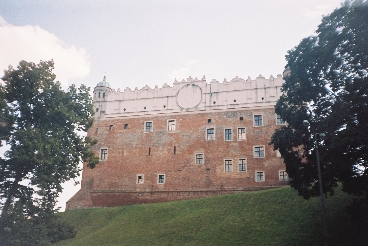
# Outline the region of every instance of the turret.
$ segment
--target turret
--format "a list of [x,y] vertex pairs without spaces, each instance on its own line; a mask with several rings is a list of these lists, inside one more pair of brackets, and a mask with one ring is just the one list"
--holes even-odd
[[103,79],[103,81],[99,82],[95,88],[94,87],[93,105],[95,112],[95,117],[98,118],[104,115],[106,111],[106,103],[109,93],[113,91],[112,90],[109,83],[106,80],[106,76],[104,76]]
[[106,76],[104,76],[103,79],[103,81],[99,82],[95,88],[94,89],[94,96],[93,101],[103,101],[107,98],[108,94],[108,93],[112,91],[111,88],[110,84],[106,81]]

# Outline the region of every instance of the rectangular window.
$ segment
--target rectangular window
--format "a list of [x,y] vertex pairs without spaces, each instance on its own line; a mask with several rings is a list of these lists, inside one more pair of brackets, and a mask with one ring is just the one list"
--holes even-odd
[[254,115],[254,126],[262,126],[263,124],[262,119],[262,115]]
[[196,154],[195,157],[195,164],[199,164],[197,165],[201,164],[204,164],[204,154]]
[[246,140],[246,130],[243,126],[243,128],[238,128],[238,134],[237,138],[238,136],[238,141],[241,140]]
[[100,152],[100,159],[101,161],[106,160],[107,160],[107,157],[108,151],[105,147],[104,149],[101,149]]
[[164,184],[165,182],[165,175],[163,174],[159,174],[158,177],[158,183],[160,184]]
[[232,160],[225,160],[225,172],[233,172],[233,165]]
[[256,174],[256,178],[255,176],[256,182],[261,182],[265,181],[265,175],[263,171],[257,171]]
[[144,182],[144,175],[140,174],[138,175],[137,176],[137,184],[143,184]]
[[288,181],[288,175],[286,171],[284,170],[280,170],[279,173],[279,180],[282,181]]
[[207,131],[206,135],[206,139],[209,141],[210,140],[215,140],[215,135],[214,128],[208,128]]
[[247,171],[247,167],[246,158],[240,158],[238,161],[238,171],[241,172],[245,172]]
[[282,119],[280,115],[276,115],[276,124],[279,125],[285,125],[285,121]]
[[209,119],[207,120],[208,124],[211,123],[211,119]]
[[232,141],[232,129],[225,129],[225,141]]
[[109,128],[109,130],[112,130],[113,129],[113,125],[110,125]]
[[128,124],[124,124],[124,129],[128,129]]
[[264,158],[265,156],[264,150],[264,146],[254,146],[254,157],[257,158]]
[[175,131],[176,129],[176,120],[168,120],[168,131]]
[[145,123],[145,127],[144,131],[147,132],[152,132],[153,130],[153,122],[151,121],[146,121]]

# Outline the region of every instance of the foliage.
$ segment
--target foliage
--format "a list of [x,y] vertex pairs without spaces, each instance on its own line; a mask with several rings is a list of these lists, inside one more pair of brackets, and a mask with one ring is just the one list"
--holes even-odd
[[[298,46],[288,52],[285,79],[285,83],[282,88],[283,93],[276,105],[275,110],[288,124],[274,133],[271,142],[280,152],[286,165],[286,169],[291,179],[290,185],[297,190],[305,199],[319,195],[316,162],[316,142],[319,147],[324,192],[332,194],[338,182],[342,182],[344,191],[358,195],[365,193],[368,195],[368,52],[368,1],[346,1],[342,6],[323,18],[316,32],[316,36],[311,36],[303,39]],[[303,120],[309,120],[310,128],[303,126]],[[326,134],[326,139],[319,139],[320,133]]]
[[1,230],[0,237],[1,245],[12,246],[18,246],[22,245],[27,246],[38,246],[49,245],[58,241],[76,237],[76,232],[73,226],[68,223],[64,221],[60,220],[60,218],[54,214],[42,218],[38,217],[31,218],[27,219],[19,218],[14,218],[14,216],[20,216],[15,213],[12,213],[7,220],[0,220],[0,224]]
[[[59,214],[63,219],[76,227],[78,232],[75,238],[59,242],[55,245],[188,245],[275,245],[279,246],[300,245],[322,245],[319,199],[314,197],[307,201],[297,196],[295,191],[289,187],[285,187],[270,190],[240,193],[228,195],[217,196],[194,200],[159,203],[107,208],[74,210]],[[366,234],[361,231],[357,231],[353,222],[350,218],[347,208],[352,202],[353,197],[338,189],[335,196],[326,199],[327,221],[330,233],[330,245],[367,245],[359,243]]]
[[[7,226],[0,227],[0,235],[17,235],[22,227],[29,228],[33,233],[21,232],[25,235],[31,235],[38,231],[37,235],[42,235],[51,229],[39,222],[54,221],[53,215],[56,210],[55,206],[56,200],[62,189],[62,183],[78,176],[81,170],[78,164],[83,161],[87,161],[92,168],[98,163],[98,159],[90,149],[90,145],[94,143],[91,139],[83,137],[78,133],[85,131],[91,126],[93,113],[89,89],[83,85],[78,89],[74,85],[70,86],[66,92],[62,90],[59,83],[54,81],[56,76],[52,73],[54,66],[53,61],[42,61],[38,64],[30,62],[21,61],[16,69],[11,66],[6,70],[2,79],[5,83],[0,89],[0,140],[5,140],[10,149],[4,153],[5,158],[0,158],[0,176],[1,214],[0,223]],[[24,237],[19,240],[26,240]]]

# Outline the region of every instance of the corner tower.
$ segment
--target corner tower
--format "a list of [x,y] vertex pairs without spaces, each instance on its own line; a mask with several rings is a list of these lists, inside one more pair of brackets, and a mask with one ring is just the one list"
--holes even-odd
[[112,90],[110,84],[107,82],[106,77],[107,76],[104,76],[102,81],[98,83],[94,89],[93,104],[94,109],[96,113],[96,118],[98,114],[98,118],[99,118],[105,114],[106,110],[106,104],[109,94]]

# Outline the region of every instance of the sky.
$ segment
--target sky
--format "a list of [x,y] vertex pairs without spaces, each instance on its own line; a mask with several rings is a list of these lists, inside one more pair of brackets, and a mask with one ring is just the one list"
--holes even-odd
[[[304,38],[313,34],[323,17],[342,5],[341,0],[147,0],[26,0],[0,0],[0,78],[9,65],[16,67],[21,60],[37,62],[54,59],[56,79],[66,88],[72,84],[84,84],[93,89],[105,76],[113,89],[136,88],[140,89],[147,85],[152,88],[156,86],[161,87],[166,83],[171,86],[175,79],[180,81],[189,77],[201,79],[205,75],[208,82],[214,79],[222,82],[225,78],[229,81],[237,76],[245,79],[249,76],[254,79],[261,74],[267,78],[283,73],[286,62],[284,56]],[[79,187],[68,181],[57,205],[64,210],[66,201],[78,191]]]

